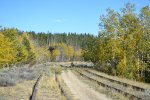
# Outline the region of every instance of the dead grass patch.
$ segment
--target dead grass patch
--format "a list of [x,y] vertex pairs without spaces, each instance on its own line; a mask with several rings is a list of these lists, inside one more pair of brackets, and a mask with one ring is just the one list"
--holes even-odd
[[56,82],[54,77],[52,76],[50,77],[43,75],[39,83],[37,94],[37,96],[36,100],[66,100],[66,98],[62,95],[60,91],[57,83]]
[[103,94],[104,94],[108,95],[106,96],[114,100],[128,100],[127,97],[124,96],[119,94],[120,93],[115,92],[115,91],[107,89],[99,85],[95,82],[83,77],[78,73],[76,71],[72,70],[72,71],[76,76],[77,74],[77,77],[85,83],[89,85],[90,87],[99,92]]
[[15,86],[11,87],[0,87],[0,100],[28,100],[30,95],[31,95],[32,91],[32,88],[35,82],[35,80],[31,80],[33,81],[25,81],[21,83],[19,83]]

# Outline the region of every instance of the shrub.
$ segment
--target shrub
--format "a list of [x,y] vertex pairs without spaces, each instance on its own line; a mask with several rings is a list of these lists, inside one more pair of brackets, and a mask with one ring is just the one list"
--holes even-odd
[[4,87],[10,86],[14,86],[16,84],[14,79],[13,79],[7,74],[1,74],[0,77],[0,86],[6,86]]
[[21,79],[30,80],[34,80],[32,79],[36,78],[36,73],[32,70],[28,71],[25,71],[21,73],[19,74],[21,75],[19,75]]
[[56,74],[60,74],[62,70],[61,67],[53,67],[51,72],[51,68],[50,70],[51,66],[47,66],[40,64],[38,65],[37,65],[31,68],[28,68],[28,66],[17,67],[13,67],[8,69],[6,68],[2,70],[0,70],[0,86],[12,86],[16,84],[18,82],[26,80],[32,80],[38,77],[39,75],[44,74],[47,76],[52,76],[50,75],[54,73],[50,73],[53,72],[55,73],[56,71]]

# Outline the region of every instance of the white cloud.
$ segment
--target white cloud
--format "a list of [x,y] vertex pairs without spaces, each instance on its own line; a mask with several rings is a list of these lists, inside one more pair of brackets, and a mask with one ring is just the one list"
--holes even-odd
[[62,23],[66,21],[64,18],[62,19],[56,19],[55,21],[58,23]]

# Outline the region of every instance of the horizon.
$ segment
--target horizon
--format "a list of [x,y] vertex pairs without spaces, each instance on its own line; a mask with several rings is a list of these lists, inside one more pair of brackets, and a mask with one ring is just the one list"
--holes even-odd
[[141,8],[150,4],[150,0],[143,0],[145,1],[139,0],[115,0],[110,1],[112,0],[101,1],[103,0],[98,1],[98,0],[91,1],[81,0],[83,1],[77,0],[71,0],[73,1],[65,0],[61,1],[57,0],[58,1],[46,0],[45,1],[39,0],[40,1],[32,0],[28,0],[24,1],[14,0],[13,1],[3,0],[0,5],[1,7],[0,12],[1,10],[0,17],[1,15],[0,23],[1,21],[0,26],[8,28],[16,28],[22,31],[34,31],[37,33],[42,32],[49,33],[47,32],[54,33],[76,33],[88,33],[94,35],[98,35],[99,30],[99,26],[98,26],[100,21],[99,19],[101,15],[105,15],[106,13],[106,9],[109,8],[114,9],[114,10],[119,12],[121,7],[122,8],[123,8],[125,4],[129,2],[135,4],[136,12],[139,13]]

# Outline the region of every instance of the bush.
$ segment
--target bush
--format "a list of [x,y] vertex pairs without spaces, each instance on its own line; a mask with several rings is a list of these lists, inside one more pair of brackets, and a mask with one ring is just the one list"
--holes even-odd
[[32,80],[36,78],[36,75],[33,71],[29,72],[31,71],[27,72],[29,71],[25,71],[21,73],[20,74],[20,78],[23,79],[28,80]]
[[39,75],[44,74],[48,76],[52,76],[50,75],[54,73],[50,73],[53,72],[57,74],[60,74],[62,70],[61,67],[52,67],[52,72],[51,70],[51,66],[47,66],[40,64],[38,65],[37,65],[31,68],[28,68],[28,66],[16,67],[8,68],[8,69],[6,68],[2,70],[0,70],[0,86],[12,86],[16,84],[18,82],[26,80],[32,80],[38,77]]
[[4,87],[10,86],[14,86],[16,84],[14,79],[13,79],[7,74],[1,74],[0,77],[0,86],[6,86]]
[[33,70],[33,69],[26,67],[20,67],[22,68],[18,68],[4,69],[5,70],[1,71],[0,76],[0,86],[12,86],[16,84],[18,82],[24,80],[30,80],[35,79],[37,75],[36,76],[36,71]]

